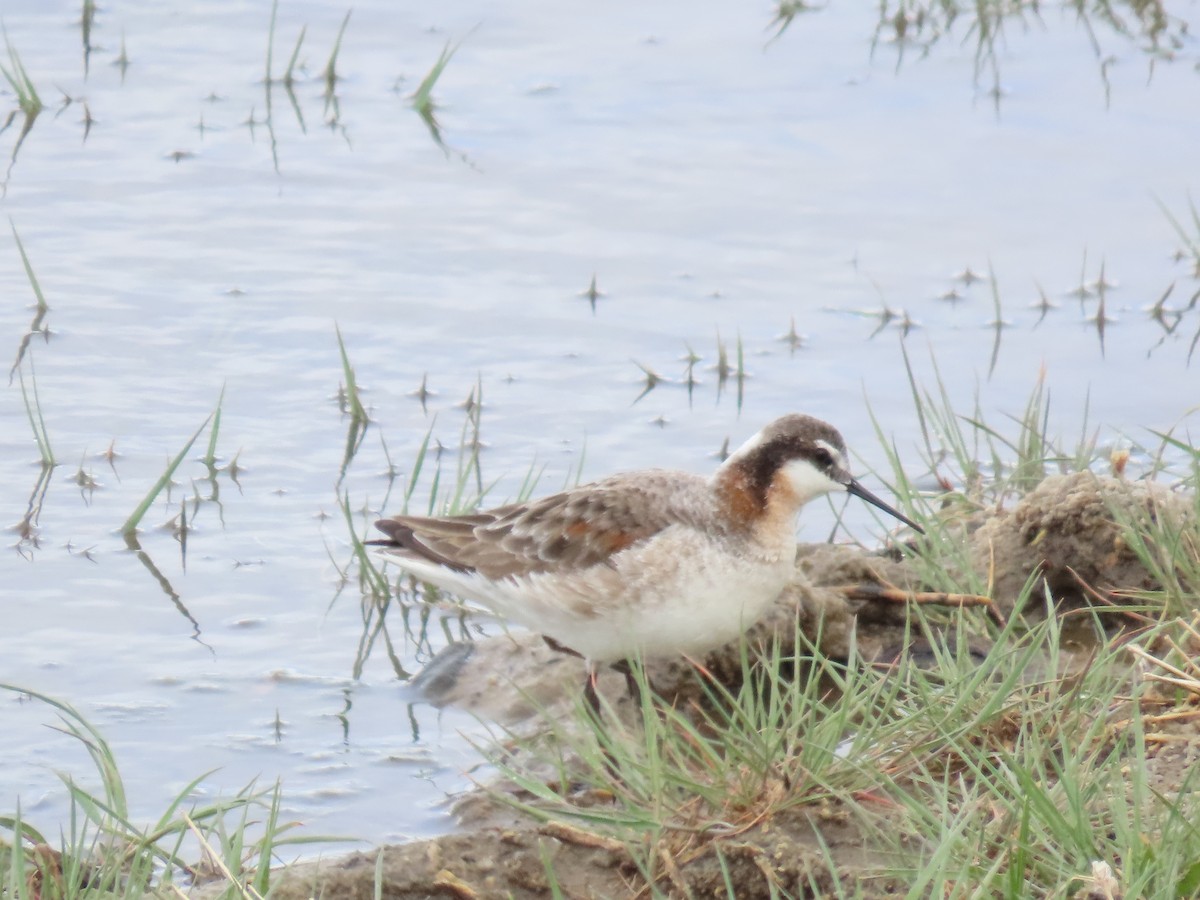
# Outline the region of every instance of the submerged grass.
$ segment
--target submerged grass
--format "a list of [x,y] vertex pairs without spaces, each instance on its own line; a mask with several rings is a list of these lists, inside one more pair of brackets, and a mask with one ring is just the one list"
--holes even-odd
[[303,44],[307,29],[307,25],[302,26],[282,76],[276,79],[273,74],[274,44],[278,10],[278,0],[273,0],[271,10],[265,68],[265,81],[268,87],[275,83],[281,83],[289,88],[295,85],[295,71]]
[[346,30],[353,10],[348,10],[345,15],[340,26],[328,60],[322,72],[322,79],[325,85],[325,97],[327,110],[334,101],[337,83],[339,79],[337,72],[337,64]]
[[[975,84],[979,86],[986,80],[988,93],[997,109],[1004,95],[999,69],[1011,36],[1039,33],[1045,26],[1040,5],[1002,0],[882,0],[877,6],[877,22],[872,41],[872,55],[883,45],[895,49],[897,70],[904,62],[907,53],[913,53],[917,59],[926,59],[938,44],[947,41],[973,49]],[[1161,1],[1133,2],[1126,0],[1090,2],[1075,1],[1064,5],[1094,52],[1107,101],[1111,89],[1107,73],[1115,58],[1102,44],[1114,38],[1125,44],[1131,44],[1147,57],[1151,77],[1156,63],[1173,60],[1189,39],[1187,17],[1172,14]],[[799,12],[818,7],[802,0],[777,0],[774,27],[779,38]]]
[[4,36],[9,65],[0,64],[0,72],[9,84],[17,100],[19,109],[25,116],[27,121],[26,132],[43,109],[44,105],[16,50],[5,31]]
[[343,460],[339,471],[338,486],[342,483],[350,465],[361,446],[370,424],[370,419],[362,400],[354,369],[350,362],[340,327],[334,325],[343,372],[344,383],[339,390],[339,396],[343,413],[349,417]]
[[457,43],[447,42],[433,65],[422,79],[414,93],[410,95],[409,100],[413,108],[424,123],[434,141],[446,154],[450,153],[442,134],[442,129],[437,117],[438,106],[433,97],[433,91],[447,66],[462,44],[461,40]]
[[163,490],[170,482],[175,472],[204,430],[220,412],[220,405],[218,408],[206,418],[177,454],[169,462],[165,469],[143,499],[122,525],[121,533],[127,537],[135,535],[141,520]]
[[10,224],[26,275],[36,300],[35,313],[34,318],[19,345],[17,354],[10,371],[10,384],[13,375],[19,368],[34,335],[47,335],[44,323],[50,308],[14,222],[10,219]]
[[[52,469],[57,464],[50,442],[38,393],[36,375],[30,345],[35,334],[47,335],[45,320],[50,308],[14,222],[10,224],[26,275],[36,299],[35,314],[29,328],[23,336],[10,372],[9,381],[11,385],[14,374],[18,377],[24,405],[43,467]],[[28,390],[24,376],[23,365],[27,360],[30,376]]]
[[0,73],[8,83],[17,101],[17,109],[13,110],[0,128],[0,132],[7,130],[12,124],[17,114],[22,114],[23,119],[20,131],[11,151],[8,170],[4,179],[0,184],[0,196],[6,191],[8,179],[23,144],[45,106],[9,37],[1,22],[0,28],[3,32],[9,64],[6,66],[0,63]]
[[[476,511],[493,491],[498,480],[485,481],[481,459],[484,404],[482,378],[478,378],[461,406],[464,412],[456,443],[446,447],[437,438],[438,418],[429,423],[402,480],[398,507],[388,503],[400,474],[381,432],[380,446],[386,466],[387,489],[381,500],[352,501],[350,490],[344,486],[356,461],[360,460],[365,432],[370,423],[354,368],[340,331],[336,332],[344,374],[339,396],[342,413],[349,417],[345,451],[337,485],[337,502],[350,544],[349,559],[343,559],[327,544],[328,555],[339,576],[339,588],[331,603],[335,603],[348,586],[358,585],[363,625],[352,669],[358,678],[376,647],[383,647],[398,677],[405,681],[412,676],[402,659],[431,657],[437,642],[436,627],[439,623],[447,643],[469,638],[465,608],[401,572],[393,577],[369,544],[377,516],[412,512],[421,494],[426,496],[416,514],[451,515]],[[525,501],[537,487],[546,466],[533,459],[511,502]],[[388,620],[393,608],[400,617],[399,639],[393,639]],[[448,454],[454,458],[452,469],[444,460]]]
[[1196,271],[1200,271],[1200,213],[1193,199],[1189,195],[1188,202],[1190,217],[1190,229],[1173,214],[1168,206],[1159,198],[1155,196],[1155,201],[1173,228],[1196,267]]
[[38,393],[32,355],[29,358],[30,378],[30,390],[27,391],[23,371],[18,369],[18,377],[26,412],[38,449],[41,462],[44,469],[51,469],[58,465],[50,444]]
[[202,461],[210,473],[215,473],[217,458],[216,451],[220,430],[223,403],[226,387],[223,383],[214,414],[213,412],[211,419],[212,426],[210,430],[209,439]]

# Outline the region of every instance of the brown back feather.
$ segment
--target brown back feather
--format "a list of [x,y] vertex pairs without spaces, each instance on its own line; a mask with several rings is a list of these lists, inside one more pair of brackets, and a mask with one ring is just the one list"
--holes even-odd
[[[680,473],[642,472],[622,475],[543,498],[526,505],[511,505],[464,516],[433,517],[399,516],[375,523],[390,539],[376,543],[393,548],[400,556],[412,554],[462,572],[474,571],[493,579],[533,574],[550,570],[576,570],[610,562],[613,555],[656,534],[668,526],[693,518],[671,504],[671,494],[660,490]],[[646,502],[643,488],[656,488],[657,502]]]

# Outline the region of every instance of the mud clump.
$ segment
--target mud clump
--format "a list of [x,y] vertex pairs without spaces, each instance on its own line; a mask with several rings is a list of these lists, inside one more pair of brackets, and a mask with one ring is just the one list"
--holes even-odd
[[1011,613],[1031,573],[1037,573],[1040,581],[1031,595],[1032,602],[1051,601],[1074,608],[1093,603],[1096,591],[1106,596],[1114,592],[1134,592],[1161,589],[1161,585],[1126,541],[1122,522],[1184,521],[1192,512],[1192,499],[1154,482],[1128,480],[1086,472],[1047,477],[1008,511],[988,512],[971,536],[970,551],[976,573],[993,583],[993,599],[1005,613]]

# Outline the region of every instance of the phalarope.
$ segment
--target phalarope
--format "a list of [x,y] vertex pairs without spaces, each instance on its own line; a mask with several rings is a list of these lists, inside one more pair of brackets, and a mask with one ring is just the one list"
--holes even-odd
[[612,663],[627,673],[627,659],[702,654],[736,638],[756,622],[794,576],[795,517],[806,502],[826,493],[847,491],[921,532],[921,527],[865,489],[850,473],[844,441],[835,428],[813,417],[795,414],[777,419],[732,453],[710,478],[672,470],[646,470],[620,474],[533,501],[465,515],[437,517],[398,516],[375,523],[388,539],[380,542],[390,559],[420,580],[479,603],[502,618],[543,634],[550,646],[583,656],[590,666],[585,696],[595,708],[595,666]]

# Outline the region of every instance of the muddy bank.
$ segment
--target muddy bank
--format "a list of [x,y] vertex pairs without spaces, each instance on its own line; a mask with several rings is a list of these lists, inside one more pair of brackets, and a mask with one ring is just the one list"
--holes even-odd
[[[462,831],[429,841],[377,849],[286,872],[272,889],[273,897],[373,898],[378,882],[385,897],[536,898],[554,896],[601,898],[647,896],[648,877],[620,841],[567,824],[532,822],[478,791],[457,806]],[[966,517],[951,530],[959,536],[958,559],[965,560],[977,582],[989,584],[997,607],[1010,616],[1031,572],[1042,579],[1029,600],[1030,613],[1041,609],[1047,590],[1060,607],[1119,601],[1129,593],[1157,587],[1157,580],[1126,543],[1114,518],[1167,519],[1191,515],[1192,501],[1157,486],[1083,474],[1049,478],[1010,509]],[[907,887],[879,874],[889,863],[875,852],[850,809],[856,797],[792,808],[717,842],[699,838],[679,845],[652,875],[656,890],[672,896],[726,896],[731,883],[739,898],[828,895],[851,883],[863,897],[893,896]],[[855,548],[823,544],[798,546],[796,577],[770,615],[748,634],[752,642],[775,636],[786,641],[798,629],[828,657],[884,662],[924,652],[920,640],[912,641],[905,604],[882,600],[847,600],[845,585],[882,584],[909,590],[923,589],[918,564],[902,561],[895,552],[869,554]],[[450,648],[424,671],[416,683],[430,703],[453,705],[516,728],[535,728],[541,716],[567,716],[577,701],[585,673],[581,660],[548,649],[537,635],[517,633]],[[1169,725],[1180,737],[1152,759],[1150,775],[1164,792],[1179,785],[1200,756],[1196,718]],[[647,671],[657,693],[672,704],[696,699],[697,681],[685,662],[655,662]],[[732,685],[742,676],[741,652],[736,645],[712,653],[703,663],[715,678]],[[620,674],[605,673],[599,689],[624,718],[635,714]],[[983,639],[969,649],[982,657],[989,649]]]
[[[305,866],[291,872],[272,891],[272,897],[300,900],[314,896],[371,900],[378,875],[383,887],[382,896],[399,900],[423,900],[427,898],[509,898],[531,900],[553,896],[556,889],[567,898],[623,898],[636,896],[646,880],[621,843],[563,824],[477,829],[414,844],[380,848],[319,866]],[[794,811],[743,833],[736,842],[724,842],[720,859],[710,842],[673,860],[673,871],[664,871],[660,889],[682,896],[725,897],[727,879],[737,886],[737,897],[749,900],[779,896],[780,891],[799,896],[834,896],[838,886],[863,873],[863,898],[892,897],[904,892],[902,883],[878,877],[878,860],[871,860],[846,811],[833,806],[820,810]],[[827,853],[849,860],[831,872]]]

